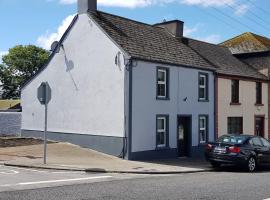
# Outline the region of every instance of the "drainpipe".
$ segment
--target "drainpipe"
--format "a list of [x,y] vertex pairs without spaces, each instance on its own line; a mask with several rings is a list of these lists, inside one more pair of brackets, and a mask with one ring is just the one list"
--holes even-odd
[[[125,118],[127,118],[127,120],[125,120],[125,141],[126,139],[124,146],[127,148],[124,148],[123,156],[123,160],[124,158],[131,159],[132,141],[132,70],[132,59],[131,57],[127,57],[126,59],[125,57],[125,64],[126,76],[128,81],[125,85],[126,89],[128,93],[127,95],[127,99],[126,103],[127,103],[125,114]],[[127,113],[127,117],[126,115]],[[129,85],[126,85],[127,84]],[[127,86],[129,87],[126,87]]]

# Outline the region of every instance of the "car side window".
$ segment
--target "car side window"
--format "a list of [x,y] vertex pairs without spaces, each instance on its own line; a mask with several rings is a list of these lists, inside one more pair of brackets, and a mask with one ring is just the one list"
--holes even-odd
[[263,144],[263,146],[268,147],[270,147],[270,143],[265,139],[264,138],[260,138]]
[[252,142],[254,146],[263,146],[261,141],[260,138],[256,137],[252,139]]

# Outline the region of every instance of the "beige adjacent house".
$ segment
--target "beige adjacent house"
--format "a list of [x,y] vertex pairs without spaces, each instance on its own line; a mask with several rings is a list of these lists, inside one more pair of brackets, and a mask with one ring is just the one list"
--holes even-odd
[[216,137],[226,134],[242,134],[259,135],[268,138],[268,125],[269,127],[268,118],[268,77],[267,77],[260,73],[254,68],[244,63],[232,55],[230,51],[227,47],[220,46],[194,40],[188,39],[188,45],[192,48],[209,62],[217,67],[215,85],[215,123]]

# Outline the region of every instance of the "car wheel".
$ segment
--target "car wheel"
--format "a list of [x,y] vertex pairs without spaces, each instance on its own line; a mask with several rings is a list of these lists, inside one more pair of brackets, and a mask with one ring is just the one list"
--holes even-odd
[[212,167],[217,168],[218,168],[222,165],[220,163],[216,162],[211,162]]
[[256,159],[254,157],[250,157],[247,162],[247,170],[250,172],[254,172],[256,170],[257,164]]

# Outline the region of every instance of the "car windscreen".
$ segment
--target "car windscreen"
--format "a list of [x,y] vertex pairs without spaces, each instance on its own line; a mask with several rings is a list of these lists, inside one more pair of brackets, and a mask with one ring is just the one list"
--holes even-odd
[[240,136],[232,135],[223,135],[225,136],[221,136],[217,141],[219,143],[237,144],[242,144],[246,141],[247,137],[245,136],[238,135]]

